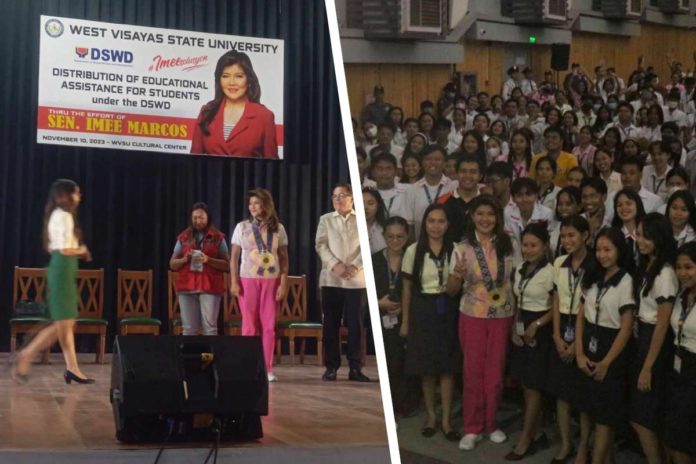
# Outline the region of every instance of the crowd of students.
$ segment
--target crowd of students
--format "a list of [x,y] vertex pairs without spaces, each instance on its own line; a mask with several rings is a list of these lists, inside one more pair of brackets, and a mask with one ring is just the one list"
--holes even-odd
[[[662,86],[652,68],[639,65],[625,82],[612,70],[598,66],[592,79],[576,63],[559,90],[547,73],[543,82],[534,83],[529,70],[510,69],[501,95],[459,95],[455,84],[447,83],[436,103],[423,102],[418,118],[405,117],[403,110],[385,103],[383,87],[375,86],[375,100],[364,109],[355,137],[396,417],[414,409],[414,378],[420,381],[426,416],[421,435],[431,438],[439,428],[449,441],[458,441],[460,450],[472,450],[485,435],[496,444],[508,439],[495,420],[507,371],[523,386],[525,409],[522,434],[505,460],[521,460],[546,445],[540,422],[543,397],[556,397],[556,421],[560,438],[553,462],[610,462],[615,433],[631,424],[648,462],[696,463],[696,315],[690,314],[696,299],[696,207],[693,194],[696,169],[694,78],[671,62],[670,84]],[[451,425],[453,397],[461,380],[463,433]],[[577,441],[571,433],[571,414],[579,413],[580,433]],[[438,422],[436,404],[438,391],[442,414]]]

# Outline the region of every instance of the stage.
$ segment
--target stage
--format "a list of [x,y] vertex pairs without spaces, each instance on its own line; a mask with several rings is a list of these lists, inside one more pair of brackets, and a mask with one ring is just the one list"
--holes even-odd
[[[320,379],[324,369],[316,365],[316,357],[309,356],[303,364],[290,365],[288,356],[274,370],[280,381],[270,384],[268,416],[263,418],[264,437],[259,442],[223,444],[218,456],[218,462],[359,462],[363,464],[389,461],[384,415],[375,359],[369,356],[364,372],[374,381],[370,383],[349,382],[347,365],[341,368],[338,382],[324,382]],[[94,385],[66,385],[61,377],[64,367],[62,355],[53,353],[50,365],[34,364],[28,385],[16,385],[6,370],[0,378],[0,462],[48,462],[56,464],[66,462],[153,462],[159,445],[121,445],[116,439],[109,394],[111,365],[108,354],[106,365],[93,364],[94,354],[79,354],[81,368],[85,374],[98,380]],[[175,449],[166,449],[159,463],[190,462],[203,462],[207,453],[208,443],[177,444]],[[0,355],[3,366],[7,363],[8,353]]]

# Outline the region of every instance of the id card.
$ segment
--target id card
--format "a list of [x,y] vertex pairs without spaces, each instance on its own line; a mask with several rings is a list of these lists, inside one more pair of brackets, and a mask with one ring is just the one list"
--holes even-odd
[[572,325],[567,325],[564,332],[563,338],[565,342],[570,343],[574,341],[575,339],[575,329]]
[[398,323],[398,316],[390,314],[387,314],[382,316],[382,324],[384,329],[391,329],[395,327]]
[[588,351],[593,354],[596,354],[598,350],[598,339],[594,336],[590,338],[589,342]]
[[674,369],[677,373],[681,373],[682,362],[681,357],[677,354],[675,354],[674,361]]
[[524,323],[521,321],[516,321],[515,326],[515,331],[516,335],[521,336],[522,336],[525,334],[525,330]]

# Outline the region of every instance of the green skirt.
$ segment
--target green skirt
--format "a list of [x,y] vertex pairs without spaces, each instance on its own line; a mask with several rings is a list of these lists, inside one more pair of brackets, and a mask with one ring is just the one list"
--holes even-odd
[[61,320],[74,319],[78,317],[78,294],[76,280],[76,275],[78,267],[78,257],[62,255],[59,251],[53,251],[51,257],[49,265],[46,272],[48,289],[48,306],[51,318],[54,320]]

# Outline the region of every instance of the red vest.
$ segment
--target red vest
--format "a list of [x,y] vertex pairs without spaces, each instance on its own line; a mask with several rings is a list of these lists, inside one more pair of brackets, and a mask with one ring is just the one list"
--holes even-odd
[[[191,272],[189,262],[179,270],[176,285],[177,292],[192,291],[214,294],[224,294],[225,290],[225,285],[222,271],[213,268],[207,264],[203,264],[203,272]],[[219,253],[220,242],[225,239],[224,234],[219,231],[214,227],[210,227],[207,231],[205,236],[200,246],[200,250],[208,256],[214,258],[220,258]],[[195,233],[189,228],[182,232],[177,238],[182,247],[182,256],[186,256],[191,251],[196,249],[195,241],[191,234]]]

